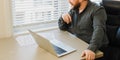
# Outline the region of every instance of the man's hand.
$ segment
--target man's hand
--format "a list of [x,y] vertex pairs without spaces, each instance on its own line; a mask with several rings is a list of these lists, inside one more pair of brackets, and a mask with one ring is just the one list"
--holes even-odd
[[65,14],[63,14],[62,17],[65,23],[66,22],[68,24],[72,21],[71,16],[67,13]]
[[88,50],[84,50],[81,55],[81,57],[85,57],[85,60],[95,60],[95,53],[93,51],[86,49]]

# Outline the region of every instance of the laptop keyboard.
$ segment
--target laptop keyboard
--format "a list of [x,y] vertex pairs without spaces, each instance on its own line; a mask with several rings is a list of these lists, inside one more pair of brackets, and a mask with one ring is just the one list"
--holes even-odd
[[57,54],[61,54],[66,52],[68,52],[63,49],[54,45],[53,46]]

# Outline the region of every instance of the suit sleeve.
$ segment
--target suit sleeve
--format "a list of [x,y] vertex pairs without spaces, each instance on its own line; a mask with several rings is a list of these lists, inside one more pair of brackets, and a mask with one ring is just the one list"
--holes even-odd
[[106,28],[105,27],[107,18],[106,13],[103,7],[99,8],[94,14],[93,19],[93,27],[94,31],[93,29],[92,40],[91,38],[90,43],[88,49],[89,49],[95,52],[97,50],[104,44],[102,44],[105,34],[105,30]]

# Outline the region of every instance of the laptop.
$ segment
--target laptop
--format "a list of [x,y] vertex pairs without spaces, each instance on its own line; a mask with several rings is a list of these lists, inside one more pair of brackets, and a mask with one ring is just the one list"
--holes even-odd
[[49,40],[42,36],[41,36],[38,34],[30,30],[29,31],[30,33],[35,40],[38,45],[45,50],[58,57],[60,57],[66,55],[75,51],[77,50],[65,44],[60,41],[56,40]]

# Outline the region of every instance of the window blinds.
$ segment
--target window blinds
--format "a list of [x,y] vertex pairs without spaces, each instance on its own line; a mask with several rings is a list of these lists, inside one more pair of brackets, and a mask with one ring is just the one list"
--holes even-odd
[[69,7],[68,0],[12,0],[13,17],[13,24],[14,26],[28,24],[36,23],[41,22],[49,21],[58,20],[58,19],[62,13],[64,13],[68,11]]

